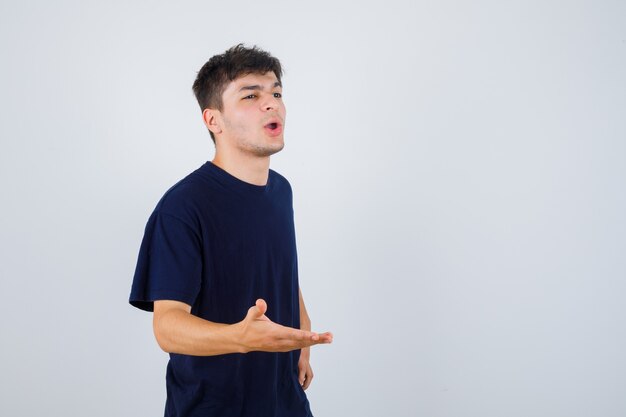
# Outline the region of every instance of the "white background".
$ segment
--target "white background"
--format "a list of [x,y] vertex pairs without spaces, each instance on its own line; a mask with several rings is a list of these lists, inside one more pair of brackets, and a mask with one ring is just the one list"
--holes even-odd
[[626,4],[622,1],[567,1],[203,2],[2,2],[0,8],[0,185],[2,191],[0,225],[0,416],[158,416],[164,414],[166,354],[158,348],[152,333],[152,316],[127,304],[144,223],[160,197],[175,182],[213,157],[214,148],[190,88],[203,62],[239,42],[263,48],[281,59],[287,118],[284,150],[272,157],[271,168],[285,175],[293,186],[301,285],[315,331],[333,331],[334,344],[312,348],[313,383],[307,392],[315,416],[494,416],[626,416],[626,254]]

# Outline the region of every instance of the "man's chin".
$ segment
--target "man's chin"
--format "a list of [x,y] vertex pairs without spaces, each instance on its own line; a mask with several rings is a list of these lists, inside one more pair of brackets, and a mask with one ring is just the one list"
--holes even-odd
[[275,146],[273,146],[261,147],[253,149],[253,153],[258,156],[265,157],[270,156],[281,151],[284,147],[284,142],[279,143],[281,144],[275,144]]

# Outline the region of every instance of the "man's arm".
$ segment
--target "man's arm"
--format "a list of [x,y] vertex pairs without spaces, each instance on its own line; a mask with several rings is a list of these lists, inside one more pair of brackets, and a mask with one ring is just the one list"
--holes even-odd
[[302,293],[300,287],[299,290],[299,297],[300,319],[300,329],[310,331],[311,327],[311,322],[307,312],[306,309],[303,299]]
[[280,325],[269,320],[265,314],[267,306],[264,300],[259,299],[249,310],[245,318],[240,322],[232,324],[215,323],[190,314],[191,306],[182,302],[170,300],[158,300],[154,302],[153,330],[160,348],[167,352],[199,356],[208,356],[232,353],[246,353],[252,351],[285,352],[308,347],[321,343],[330,343],[333,337],[328,333],[318,334],[307,330],[295,329]]
[[[298,381],[305,391],[310,385],[314,376],[314,374],[310,365],[310,347],[302,347],[300,357],[298,363]],[[301,290],[299,290],[300,325],[302,330],[310,331],[311,327],[311,322],[306,309]],[[330,342],[332,342],[332,333],[327,332]]]
[[170,300],[158,300],[154,302],[153,327],[154,333],[161,350],[172,353],[181,353],[200,356],[207,356],[239,352],[244,352],[235,327],[220,323],[211,322],[190,314],[191,306],[182,302]]

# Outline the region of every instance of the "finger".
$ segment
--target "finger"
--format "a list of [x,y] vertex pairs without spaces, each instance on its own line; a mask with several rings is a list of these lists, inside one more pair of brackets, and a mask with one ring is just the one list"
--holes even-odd
[[309,364],[308,366],[307,364],[307,371],[305,374],[305,379],[303,387],[304,391],[305,390],[309,387],[312,381],[314,375],[313,374],[312,369]]
[[295,349],[300,349],[309,348],[320,343],[321,343],[319,339],[315,340],[313,340],[313,336],[307,334],[306,336],[302,337],[303,338],[299,337],[298,338],[294,340],[294,339],[289,340],[289,343],[293,345]]
[[299,366],[299,370],[298,379],[301,386],[304,386],[305,382],[305,379],[307,368],[308,367],[300,365],[302,366]]
[[328,343],[321,341],[318,333],[281,326],[281,332],[277,334],[277,338],[281,341],[283,345],[291,350],[305,348],[320,343]]
[[320,337],[315,333],[313,332],[286,327],[283,326],[285,331],[282,335],[281,333],[282,338],[291,340],[300,341],[307,341],[305,342],[313,341],[317,341]]
[[257,299],[255,305],[249,308],[246,317],[246,319],[251,320],[255,320],[260,318],[263,317],[263,316],[267,309],[267,305],[264,300],[260,299]]
[[320,343],[331,343],[333,339],[333,336],[331,332],[326,332],[324,333],[320,333],[319,335],[319,339]]
[[247,320],[254,320],[259,318],[263,315],[261,314],[256,306],[253,306],[248,309],[248,312],[245,318]]
[[256,306],[260,313],[259,316],[264,315],[267,310],[267,306],[266,301],[260,298],[256,300]]

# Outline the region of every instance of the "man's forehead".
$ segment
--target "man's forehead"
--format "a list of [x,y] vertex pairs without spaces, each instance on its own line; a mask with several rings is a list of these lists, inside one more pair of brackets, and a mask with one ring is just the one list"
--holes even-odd
[[233,92],[237,92],[243,87],[255,85],[259,85],[263,88],[274,88],[278,83],[278,86],[283,86],[278,80],[274,72],[270,71],[264,74],[254,73],[245,75],[237,78],[230,83],[227,90]]

